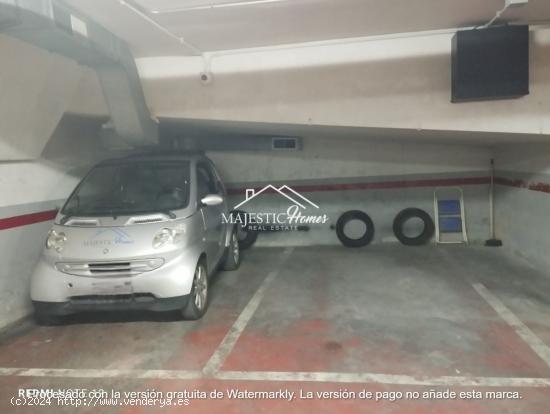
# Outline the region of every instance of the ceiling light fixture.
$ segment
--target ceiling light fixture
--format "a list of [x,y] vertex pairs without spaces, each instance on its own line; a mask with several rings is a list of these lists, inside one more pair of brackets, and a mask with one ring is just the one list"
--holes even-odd
[[285,2],[289,0],[251,0],[247,1],[241,1],[226,3],[214,3],[206,5],[198,6],[183,7],[171,9],[154,9],[149,12],[155,14],[173,13],[180,12],[190,11],[205,10],[222,8],[239,7],[257,5],[272,3]]

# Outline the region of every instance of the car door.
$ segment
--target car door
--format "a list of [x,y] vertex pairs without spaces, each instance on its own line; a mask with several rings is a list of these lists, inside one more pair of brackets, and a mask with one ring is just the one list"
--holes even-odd
[[225,243],[227,239],[229,229],[233,227],[223,219],[222,220],[222,215],[229,218],[229,213],[226,189],[221,179],[219,174],[213,164],[210,161],[209,165],[212,176],[215,182],[216,190],[216,194],[219,194],[223,199],[223,203],[217,206],[217,213],[219,216],[221,225],[219,237],[219,249],[218,254],[220,258],[221,258],[225,251]]
[[[199,207],[203,220],[205,233],[203,238],[205,242],[208,265],[209,270],[216,265],[223,252],[223,230],[224,228],[222,218],[223,204],[215,206],[208,206],[200,204]],[[210,167],[207,163],[202,162],[197,164],[197,189],[199,201],[208,194],[218,194],[223,196],[218,188],[216,178]]]

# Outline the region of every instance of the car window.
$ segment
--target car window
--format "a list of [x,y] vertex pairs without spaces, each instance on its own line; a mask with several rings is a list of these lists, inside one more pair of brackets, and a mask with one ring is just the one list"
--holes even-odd
[[226,193],[225,187],[222,182],[218,173],[215,168],[211,165],[210,166],[210,170],[214,178],[215,184],[217,190],[216,192],[221,195],[224,196]]
[[199,199],[209,194],[215,194],[219,193],[215,179],[207,165],[203,164],[197,164],[197,175],[198,189]]
[[189,162],[156,162],[136,162],[104,165],[94,168],[80,184],[71,196],[62,210],[62,214],[81,215],[107,215],[147,213],[181,209],[188,205],[189,195]]

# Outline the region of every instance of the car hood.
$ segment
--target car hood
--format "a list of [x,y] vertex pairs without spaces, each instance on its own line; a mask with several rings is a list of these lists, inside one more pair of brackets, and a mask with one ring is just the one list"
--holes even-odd
[[[187,226],[188,219],[180,219],[166,222],[121,226],[83,227],[58,225],[54,224],[52,229],[59,233],[63,231],[67,240],[61,253],[50,250],[47,251],[55,257],[55,261],[78,261],[82,260],[93,261],[108,261],[144,257],[161,257],[169,254],[183,245],[187,240],[183,241],[177,245],[169,243],[157,249],[153,248],[152,243],[154,237],[162,228],[174,228],[178,226]],[[198,233],[186,228],[186,236]]]

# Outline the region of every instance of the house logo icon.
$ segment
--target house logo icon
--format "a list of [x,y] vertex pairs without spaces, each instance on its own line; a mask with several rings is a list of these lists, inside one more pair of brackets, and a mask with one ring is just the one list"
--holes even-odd
[[304,210],[313,207],[319,210],[319,206],[317,205],[307,198],[303,196],[289,186],[284,185],[278,188],[270,184],[257,191],[253,188],[246,189],[246,199],[234,207],[236,209],[240,208],[247,203],[261,194],[268,193],[277,193],[281,195],[286,198],[295,205]]

